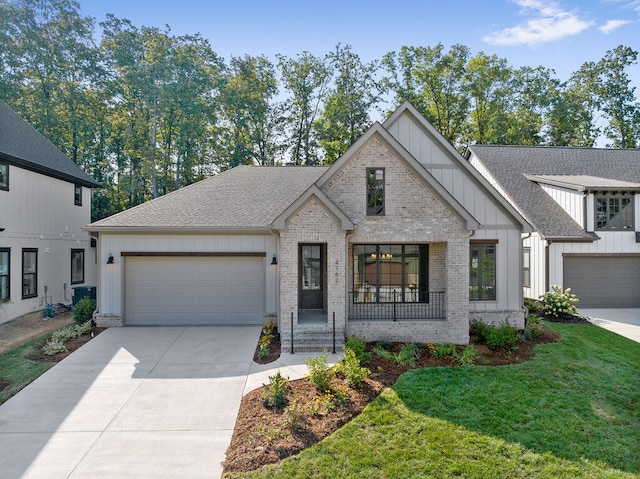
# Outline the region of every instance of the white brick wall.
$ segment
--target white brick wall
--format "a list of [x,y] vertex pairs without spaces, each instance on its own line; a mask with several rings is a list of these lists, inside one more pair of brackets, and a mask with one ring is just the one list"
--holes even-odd
[[[347,237],[340,229],[336,218],[313,196],[288,220],[286,230],[281,232],[280,243],[281,297],[281,329],[283,333],[290,329],[290,316],[293,311],[296,329],[305,327],[297,324],[298,272],[298,243],[326,243],[328,247],[327,269],[328,277],[327,291],[329,316],[336,310],[337,330],[343,334],[361,336],[368,340],[385,339],[400,341],[451,342],[461,344],[468,343],[469,307],[468,234],[460,218],[431,189],[426,181],[391,151],[380,137],[374,135],[323,187],[323,192],[356,224],[353,233]],[[346,321],[346,291],[351,288],[352,276],[350,266],[352,245],[361,243],[429,243],[429,287],[434,290],[447,290],[447,318],[443,321]],[[366,171],[368,167],[385,168],[385,217],[366,217]]]

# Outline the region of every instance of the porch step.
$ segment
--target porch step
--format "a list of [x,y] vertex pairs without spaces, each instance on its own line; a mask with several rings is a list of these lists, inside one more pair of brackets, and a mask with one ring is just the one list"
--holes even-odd
[[[320,353],[326,350],[332,353],[333,343],[333,336],[332,331],[323,330],[295,329],[293,337],[294,352],[316,352]],[[290,354],[291,348],[291,331],[281,333],[281,343],[282,351]],[[336,331],[336,337],[335,342],[336,348],[336,352],[341,352],[345,341],[343,331]]]

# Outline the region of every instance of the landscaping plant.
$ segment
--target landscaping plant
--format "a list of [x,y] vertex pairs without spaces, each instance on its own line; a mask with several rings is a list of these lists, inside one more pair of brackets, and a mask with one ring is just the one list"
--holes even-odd
[[327,353],[326,350],[323,354],[305,359],[304,361],[309,371],[307,377],[310,383],[315,386],[317,390],[323,392],[331,389],[331,381],[335,373],[333,369],[328,366],[327,361]]
[[577,295],[571,293],[571,288],[568,288],[563,291],[561,287],[557,285],[552,285],[550,290],[541,296],[542,307],[545,312],[554,316],[557,317],[561,314],[576,315],[578,314],[578,308],[574,305],[579,301],[576,296]]
[[366,364],[370,361],[371,353],[366,352],[365,349],[366,344],[364,340],[355,336],[352,336],[346,339],[345,348],[347,348],[354,352],[358,359],[361,364]]
[[362,367],[360,361],[353,350],[345,346],[344,349],[344,356],[341,362],[337,365],[336,370],[344,375],[344,379],[348,386],[356,388],[360,387],[365,379],[372,373],[367,367]]
[[269,376],[269,384],[263,384],[264,389],[263,392],[263,405],[266,407],[281,407],[286,403],[286,399],[288,387],[288,379],[282,376],[279,369],[276,374],[272,376]]
[[76,323],[81,325],[87,322],[93,320],[92,316],[96,308],[96,302],[89,298],[83,298],[74,306],[72,312],[73,318]]
[[467,366],[475,364],[475,363],[480,356],[479,352],[472,346],[467,346],[462,352],[459,356],[459,364],[462,366]]

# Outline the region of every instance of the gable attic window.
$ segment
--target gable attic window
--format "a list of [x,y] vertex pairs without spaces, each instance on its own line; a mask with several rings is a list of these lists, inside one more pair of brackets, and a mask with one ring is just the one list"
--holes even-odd
[[366,172],[367,178],[367,216],[384,216],[385,212],[384,190],[385,184],[385,170],[382,168],[367,168]]
[[82,186],[78,184],[74,184],[74,205],[81,206],[82,206]]
[[595,195],[595,222],[596,230],[619,230],[628,231],[634,229],[634,197],[631,195],[624,195],[616,193],[599,193]]
[[0,162],[0,190],[9,190],[9,167],[8,163],[1,161]]

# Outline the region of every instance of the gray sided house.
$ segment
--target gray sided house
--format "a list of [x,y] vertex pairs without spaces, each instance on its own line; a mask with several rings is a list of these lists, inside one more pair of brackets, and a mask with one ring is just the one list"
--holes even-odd
[[493,146],[476,145],[469,147],[468,160],[527,220],[535,229],[534,234],[523,234],[523,281],[525,297],[537,298],[553,285],[571,288],[579,299],[578,307],[640,307],[640,150],[624,150],[556,147]]
[[353,334],[369,340],[384,339],[404,341],[468,343],[471,319],[523,326],[522,261],[521,234],[532,231],[526,220],[407,102],[384,122],[375,124],[331,167],[265,167],[241,166],[88,226],[86,230],[99,233],[98,323],[105,325],[221,324],[259,324],[272,317],[279,326],[285,351],[290,348],[292,328],[296,349],[322,350],[331,346],[334,316],[338,343]]
[[76,164],[15,113],[8,105],[0,100],[0,323],[37,310],[42,310],[46,304],[70,303],[74,286],[96,286],[96,249],[87,233],[81,229],[91,220],[91,189],[100,186]]

